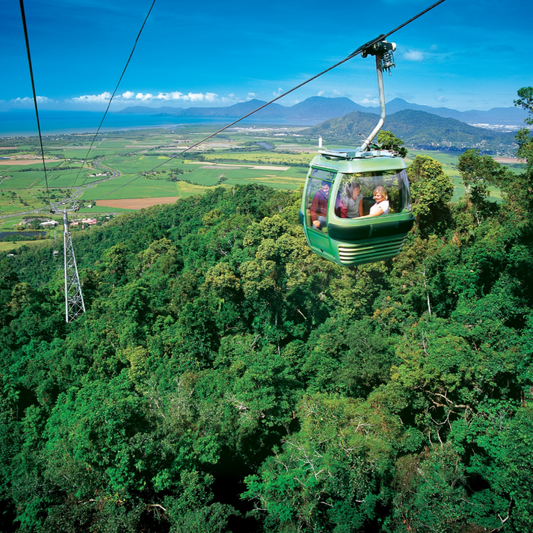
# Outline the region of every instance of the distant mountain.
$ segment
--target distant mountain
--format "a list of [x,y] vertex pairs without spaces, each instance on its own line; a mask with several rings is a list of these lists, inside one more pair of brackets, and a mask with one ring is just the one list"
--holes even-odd
[[[474,127],[452,118],[446,118],[422,111],[414,110],[402,110],[388,116],[383,129],[390,131],[404,141],[405,145],[409,148],[425,150],[437,150],[462,151],[468,148],[476,148],[485,153],[497,155],[512,155],[516,147],[513,133],[501,133],[482,128]],[[321,136],[326,147],[329,143],[348,143],[356,146],[361,144],[364,137],[359,134],[369,135],[378,121],[378,116],[370,113],[353,112],[343,117],[331,119],[303,131],[302,134],[317,138]]]
[[[253,111],[267,102],[254,99],[249,101],[236,104],[226,107],[205,108],[195,107],[181,110],[175,115],[181,117],[208,117],[231,118],[238,118],[247,114]],[[255,116],[263,118],[279,118],[284,119],[290,111],[290,108],[285,107],[275,103],[260,111]]]
[[302,102],[286,109],[290,110],[288,117],[292,119],[311,119],[325,120],[331,118],[340,117],[355,111],[366,111],[366,108],[357,104],[350,99],[341,97],[337,98],[326,98],[317,96],[311,97]]
[[[302,102],[290,107],[283,106],[275,103],[270,105],[256,113],[255,117],[269,119],[298,120],[320,121],[345,115],[353,111],[366,109],[347,98],[326,98],[317,96],[309,98]],[[267,102],[254,99],[249,101],[225,107],[197,107],[185,108],[165,107],[153,108],[145,106],[132,106],[124,109],[117,114],[145,114],[166,115],[180,117],[212,117],[233,119],[241,117],[266,104]]]
[[[228,118],[232,119],[241,117],[253,111],[267,102],[254,99],[249,101],[235,104],[231,106],[223,107],[202,107],[180,108],[168,107],[152,108],[145,106],[140,106],[128,107],[117,113],[119,114],[139,114],[166,115],[180,117],[205,117]],[[275,103],[256,113],[256,117],[285,119],[290,113],[291,108],[285,107]]]
[[[315,122],[343,116],[356,111],[364,113],[380,113],[379,107],[364,107],[347,98],[328,98],[316,96],[308,99],[291,107],[283,106],[275,103],[268,106],[257,113],[256,118],[308,121]],[[496,108],[486,111],[459,111],[442,107],[438,108],[410,103],[397,97],[387,104],[387,115],[406,110],[420,111],[446,118],[452,118],[467,124],[512,125],[522,126],[527,115],[524,110],[516,107],[502,108]],[[234,119],[239,118],[251,112],[267,102],[255,99],[249,101],[225,107],[199,107],[183,108],[167,106],[156,108],[144,106],[132,106],[124,109],[117,114],[124,114],[163,115],[181,117],[209,117]]]
[[[501,108],[495,108],[485,111],[472,110],[463,112],[443,107],[435,108],[428,106],[409,103],[402,99],[397,98],[387,103],[387,113],[390,114],[405,110],[413,110],[422,111],[446,118],[452,118],[468,124],[512,125],[518,125],[522,126],[527,115],[527,112],[520,108],[515,107]],[[365,109],[367,112],[372,111],[380,113],[379,107]]]

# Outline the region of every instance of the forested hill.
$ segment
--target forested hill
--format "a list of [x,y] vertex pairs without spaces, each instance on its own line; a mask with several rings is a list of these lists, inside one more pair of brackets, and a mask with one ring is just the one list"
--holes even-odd
[[[420,150],[438,150],[461,151],[468,149],[478,149],[484,153],[494,155],[513,155],[517,147],[513,133],[501,133],[482,128],[474,127],[452,118],[446,118],[422,111],[412,110],[402,110],[386,117],[385,128],[404,141],[407,147]],[[342,117],[330,119],[311,128],[306,129],[302,133],[311,137],[322,136],[325,144],[335,142],[353,143],[361,144],[363,138],[360,134],[369,135],[379,120],[377,115],[356,111]]]
[[[16,258],[3,258],[0,270],[0,470],[3,532],[205,533],[237,531],[418,532],[529,531],[533,520],[533,407],[533,308],[532,157],[530,146],[526,172],[513,175],[489,158],[467,151],[458,164],[467,192],[461,204],[450,205],[453,187],[437,161],[419,155],[409,168],[416,224],[402,253],[396,259],[345,270],[310,253],[297,220],[300,195],[251,186],[222,189],[128,215],[73,238],[88,311],[78,321],[65,326],[61,273],[50,249],[22,249]],[[505,202],[496,205],[488,196],[489,183],[502,189]]]

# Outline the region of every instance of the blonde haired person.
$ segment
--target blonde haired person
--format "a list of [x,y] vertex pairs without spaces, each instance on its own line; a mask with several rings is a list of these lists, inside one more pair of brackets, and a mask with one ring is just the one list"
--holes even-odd
[[387,192],[383,186],[377,186],[373,192],[373,196],[376,202],[370,209],[369,217],[389,214],[389,198]]

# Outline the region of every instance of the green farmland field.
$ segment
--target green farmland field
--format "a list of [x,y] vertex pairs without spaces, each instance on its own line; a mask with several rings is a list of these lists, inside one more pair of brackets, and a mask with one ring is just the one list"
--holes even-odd
[[139,177],[127,175],[99,184],[96,188],[90,189],[84,192],[81,199],[85,201],[101,199],[118,199],[141,198],[153,198],[169,196],[179,196],[176,183],[172,182],[156,180],[150,180],[144,177]]
[[221,177],[225,175],[225,171],[219,168],[198,168],[197,168],[180,176],[180,178],[193,182],[195,184],[200,185],[205,187],[212,186],[216,185]]
[[[122,200],[152,198],[184,197],[200,194],[216,186],[228,187],[247,184],[259,184],[277,189],[296,190],[304,183],[309,163],[317,152],[316,145],[294,136],[299,130],[277,137],[274,132],[256,132],[249,130],[228,131],[204,145],[205,150],[197,150],[175,157],[183,148],[201,140],[212,128],[204,126],[188,128],[136,130],[102,133],[88,152],[94,137],[90,134],[55,136],[47,136],[44,143],[47,160],[48,188],[52,201],[58,202],[79,191],[82,204],[79,213],[86,216],[119,213],[129,210],[102,206],[86,207],[97,200]],[[0,214],[9,217],[2,223],[4,227],[12,227],[12,220],[20,220],[21,213],[39,209],[45,214],[47,205],[44,173],[39,164],[32,161],[31,165],[0,165]],[[440,162],[444,171],[454,183],[453,202],[457,202],[465,193],[462,181],[456,168],[457,154],[441,152],[422,152],[410,150],[407,160],[408,164],[418,155],[427,155]],[[18,143],[16,153],[12,151],[8,155],[39,160],[39,147],[36,140]],[[501,201],[500,191],[491,189],[491,196],[496,201]],[[511,170],[521,170],[521,166],[510,164]],[[272,150],[265,150],[265,143],[273,146]],[[82,160],[88,157],[88,163],[82,166]],[[52,157],[62,160],[51,162]]]

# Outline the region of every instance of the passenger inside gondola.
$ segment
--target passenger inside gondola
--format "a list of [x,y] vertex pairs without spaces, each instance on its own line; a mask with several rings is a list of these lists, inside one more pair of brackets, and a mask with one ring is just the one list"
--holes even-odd
[[379,186],[374,189],[373,196],[376,203],[370,208],[370,212],[368,216],[370,217],[384,215],[388,214],[389,210],[389,198],[387,192],[383,186]]
[[317,229],[321,229],[327,226],[327,208],[330,189],[330,183],[325,180],[321,182],[321,187],[315,194],[310,210],[310,214],[313,226]]
[[374,173],[359,173],[343,174],[339,183],[335,200],[335,207],[334,212],[336,217],[342,219],[352,219],[356,222],[363,218],[402,213],[405,210],[410,210],[410,200],[407,177],[404,169],[399,172],[395,171]]
[[363,195],[361,192],[361,188],[359,183],[355,181],[352,181],[345,185],[345,190],[340,195],[336,209],[337,216],[341,218],[355,218],[363,216]]

